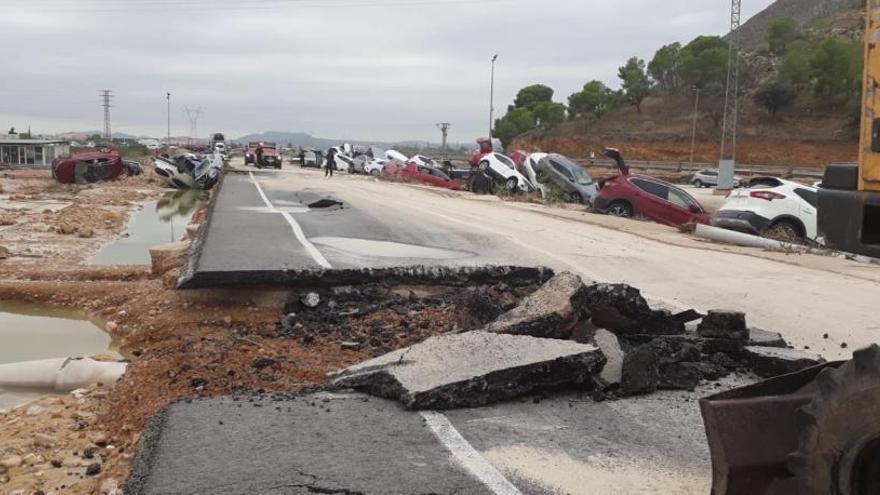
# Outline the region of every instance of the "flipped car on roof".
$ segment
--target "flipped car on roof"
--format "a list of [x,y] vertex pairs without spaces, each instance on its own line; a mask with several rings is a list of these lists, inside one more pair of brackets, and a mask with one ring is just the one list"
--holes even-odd
[[712,218],[712,225],[719,227],[758,235],[773,234],[781,234],[788,238],[805,239],[816,239],[818,235],[817,215],[818,193],[817,188],[774,177],[757,177],[750,180],[745,187],[731,192],[722,206]]
[[74,150],[68,158],[56,158],[52,163],[52,177],[61,183],[72,184],[78,184],[91,183],[103,180],[110,180],[118,178],[125,170],[120,151],[106,147],[97,147],[93,149],[89,148]]

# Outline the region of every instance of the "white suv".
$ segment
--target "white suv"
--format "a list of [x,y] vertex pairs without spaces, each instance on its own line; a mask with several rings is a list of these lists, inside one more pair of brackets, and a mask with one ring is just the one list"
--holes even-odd
[[753,179],[743,188],[732,191],[722,206],[712,218],[712,225],[723,228],[761,235],[770,232],[783,233],[792,238],[817,240],[817,188],[773,177],[759,177]]
[[523,175],[516,170],[515,165],[512,159],[500,153],[495,152],[487,154],[480,158],[478,165],[480,170],[487,173],[496,180],[505,184],[508,190],[513,191],[517,191],[528,192],[536,190],[536,186]]

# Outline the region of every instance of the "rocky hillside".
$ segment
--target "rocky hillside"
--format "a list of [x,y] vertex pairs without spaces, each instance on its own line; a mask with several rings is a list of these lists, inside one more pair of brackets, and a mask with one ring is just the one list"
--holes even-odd
[[740,28],[740,35],[743,47],[749,50],[757,49],[766,43],[766,37],[768,29],[773,22],[782,17],[790,17],[796,21],[802,26],[807,26],[826,19],[833,18],[843,13],[854,11],[861,11],[864,7],[864,0],[778,0],[766,9],[750,19]]

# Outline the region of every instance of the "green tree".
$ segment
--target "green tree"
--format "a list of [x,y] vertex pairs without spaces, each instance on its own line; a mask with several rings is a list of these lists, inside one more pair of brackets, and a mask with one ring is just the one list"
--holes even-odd
[[564,104],[550,101],[542,101],[535,105],[533,112],[537,125],[542,128],[547,129],[553,128],[561,123],[565,120],[566,112],[566,108]]
[[796,87],[802,88],[809,84],[811,79],[811,60],[813,55],[804,41],[796,41],[788,46],[785,55],[779,68],[779,76],[781,80]]
[[830,105],[837,106],[844,104],[857,93],[861,79],[863,63],[862,56],[862,45],[857,42],[853,42],[832,38],[822,43],[812,58],[810,63],[814,94]]
[[682,46],[677,42],[661,47],[655,54],[653,58],[647,67],[648,73],[661,90],[670,92],[676,90],[682,86],[682,81],[680,73],[681,54]]
[[554,90],[546,85],[539,84],[535,84],[523,88],[519,91],[514,101],[514,108],[525,108],[533,111],[536,105],[543,102],[551,102],[554,94]]
[[792,105],[797,97],[796,91],[790,86],[786,84],[778,82],[774,82],[762,86],[755,94],[753,98],[755,103],[765,108],[771,116],[776,116],[779,111]]
[[683,48],[681,52],[680,72],[683,80],[686,84],[696,86],[707,91],[719,92],[724,89],[727,71],[729,48],[727,42],[717,36],[699,36]]
[[506,147],[516,137],[535,128],[536,126],[536,118],[533,112],[525,108],[514,108],[507,113],[504,117],[496,120],[493,135],[501,140],[502,144]]
[[613,101],[613,92],[606,86],[602,82],[594,80],[586,84],[582,90],[569,96],[569,112],[572,117],[581,118],[592,117],[597,119],[602,117],[610,107]]
[[625,99],[628,103],[636,107],[640,114],[642,101],[650,94],[650,83],[645,68],[645,61],[636,57],[631,57],[625,65],[619,68],[618,75],[622,82],[622,87]]
[[770,51],[774,53],[783,53],[789,45],[797,39],[798,35],[798,26],[796,21],[790,17],[781,17],[772,23],[768,30],[768,39]]

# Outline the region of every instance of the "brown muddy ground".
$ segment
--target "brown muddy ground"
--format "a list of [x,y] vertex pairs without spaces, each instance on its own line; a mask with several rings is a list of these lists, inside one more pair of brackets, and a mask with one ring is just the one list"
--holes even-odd
[[[444,287],[422,288],[374,286],[321,292],[321,304],[312,310],[298,302],[304,293],[280,289],[205,290],[180,292],[167,288],[160,274],[152,274],[149,267],[91,267],[83,264],[87,257],[122,232],[137,203],[160,196],[159,184],[146,176],[87,186],[60,186],[41,172],[2,172],[3,197],[12,197],[14,201],[67,201],[73,205],[54,213],[41,209],[3,211],[0,244],[8,249],[8,257],[0,262],[0,299],[82,309],[120,340],[122,353],[132,360],[127,372],[114,388],[96,386],[75,395],[50,396],[0,415],[0,493],[110,493],[124,484],[142,430],[154,414],[172,401],[247,391],[275,391],[294,392],[323,386],[327,372],[441,333],[471,327],[513,305],[534,288],[486,287]],[[282,322],[282,314],[297,311],[296,324]],[[204,208],[193,216],[192,224],[204,220]]]

